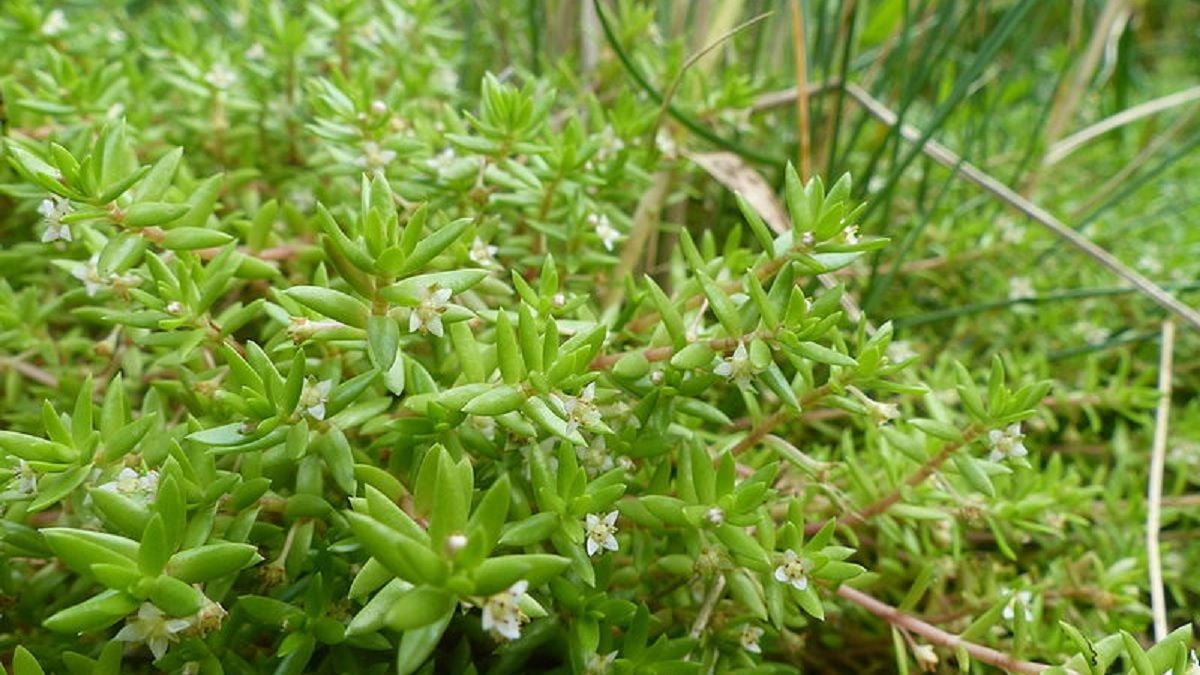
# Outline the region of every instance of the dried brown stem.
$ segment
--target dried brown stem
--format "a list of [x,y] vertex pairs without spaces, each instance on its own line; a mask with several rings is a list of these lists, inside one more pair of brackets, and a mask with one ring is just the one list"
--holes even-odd
[[921,636],[933,644],[951,650],[964,649],[972,658],[1013,673],[1041,673],[1051,668],[1049,665],[1021,660],[1001,651],[971,642],[923,621],[850,586],[842,585],[836,590],[839,596],[865,609],[893,626]]

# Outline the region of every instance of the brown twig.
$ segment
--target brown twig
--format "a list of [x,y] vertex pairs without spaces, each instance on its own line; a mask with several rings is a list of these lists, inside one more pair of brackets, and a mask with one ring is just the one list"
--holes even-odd
[[965,431],[961,440],[947,444],[906,479],[903,485],[896,488],[888,494],[856,512],[850,512],[839,518],[839,524],[850,525],[864,522],[886,511],[902,499],[905,488],[917,487],[938,470],[955,452],[969,444],[983,431],[978,425],[973,425]]
[[933,644],[948,649],[965,651],[973,658],[981,662],[1015,673],[1041,673],[1051,668],[1049,665],[1021,660],[1001,651],[971,642],[923,621],[850,586],[842,585],[837,589],[837,595],[861,607],[894,626],[921,636]]
[[16,358],[9,358],[5,357],[0,359],[0,366],[8,367],[30,379],[51,388],[57,389],[59,385],[58,378],[50,372]]

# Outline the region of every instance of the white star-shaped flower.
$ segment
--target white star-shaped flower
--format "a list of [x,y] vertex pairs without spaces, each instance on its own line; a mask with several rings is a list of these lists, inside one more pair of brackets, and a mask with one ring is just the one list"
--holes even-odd
[[762,653],[759,641],[765,630],[757,626],[747,624],[742,630],[740,637],[740,641],[742,648],[751,653],[758,654]]
[[860,390],[852,386],[848,386],[847,389],[867,410],[868,415],[876,426],[883,426],[892,420],[900,417],[900,410],[896,404],[886,403],[875,401],[867,396]]
[[457,159],[457,155],[455,151],[452,147],[447,147],[436,155],[430,158],[425,161],[426,166],[435,171],[440,178],[444,178],[450,168]]
[[364,144],[363,149],[364,153],[357,163],[360,167],[373,171],[379,171],[386,167],[396,158],[397,154],[394,150],[383,148],[377,143],[373,141],[369,141]]
[[988,437],[989,443],[992,449],[989,457],[990,461],[997,462],[1006,459],[1019,459],[1028,455],[1028,451],[1022,440],[1024,436],[1019,423],[1014,423],[1004,430],[990,430]]
[[109,281],[100,276],[97,267],[99,258],[98,254],[92,256],[86,264],[81,264],[75,267],[71,273],[73,277],[83,282],[86,292],[89,297],[93,297],[101,290],[108,286]]
[[482,625],[483,629],[509,640],[517,640],[520,636],[520,625],[529,618],[520,610],[519,603],[528,588],[528,582],[524,579],[515,583],[508,589],[492,596],[484,604],[482,610]]
[[594,228],[595,232],[602,242],[606,250],[612,251],[615,244],[621,240],[623,236],[612,224],[608,217],[603,214],[592,213],[587,216],[587,222]]
[[602,415],[594,403],[595,391],[595,382],[585,386],[579,396],[573,396],[562,394],[554,394],[554,398],[558,402],[567,418],[567,424],[568,434],[572,433],[581,426],[586,429],[594,427],[602,422]]
[[470,259],[477,264],[484,267],[490,267],[496,264],[494,257],[498,251],[498,247],[494,245],[489,245],[481,239],[476,237],[468,254]]
[[606,125],[600,134],[600,146],[596,154],[596,158],[602,162],[617,154],[625,148],[625,143],[616,133],[611,125]]
[[594,654],[590,656],[585,667],[584,675],[605,675],[609,672],[618,655],[618,651],[613,651],[604,655]]
[[1035,297],[1036,292],[1030,279],[1026,277],[1012,277],[1009,281],[1009,300],[1017,300],[1026,299]]
[[219,630],[228,613],[220,604],[215,602],[204,596],[201,609],[190,619],[190,623],[194,626],[199,634],[204,635]]
[[717,375],[732,380],[747,380],[752,373],[752,366],[744,343],[739,342],[732,355],[728,358],[723,360],[714,367],[713,372]]
[[618,551],[619,545],[615,537],[617,530],[616,523],[618,516],[618,511],[613,511],[602,517],[596,514],[587,514],[585,521],[586,531],[586,550],[590,557],[603,550]]
[[596,435],[587,446],[576,446],[575,450],[578,459],[590,477],[594,477],[613,469],[615,465],[613,457],[608,450],[605,435]]
[[157,492],[159,477],[157,470],[151,470],[143,474],[130,467],[124,467],[113,480],[98,486],[98,489],[117,493],[146,502],[153,502]]
[[781,583],[789,584],[798,590],[804,591],[808,586],[808,582],[803,561],[793,550],[789,549],[784,552],[783,561],[774,571],[774,578]]
[[62,218],[74,210],[69,201],[57,195],[52,195],[48,198],[43,200],[38,207],[38,213],[43,216],[47,227],[42,236],[41,241],[46,243],[58,240],[73,241],[73,234],[69,226],[61,222]]
[[1002,611],[1002,618],[1006,621],[1011,623],[1016,618],[1016,609],[1019,602],[1024,620],[1028,623],[1033,621],[1034,617],[1032,607],[1034,596],[1029,590],[1022,590],[1012,596]]
[[18,494],[26,496],[32,496],[36,494],[38,477],[36,471],[24,460],[22,459],[17,461],[17,466],[13,477],[15,480],[15,488]]
[[227,90],[235,84],[238,78],[237,73],[224,64],[217,62],[204,76],[204,81],[217,90]]
[[46,15],[41,27],[41,33],[47,37],[53,37],[58,35],[65,31],[70,25],[61,9],[54,9]]
[[452,295],[452,289],[433,286],[425,290],[424,295],[419,305],[411,311],[409,323],[409,332],[427,332],[439,337],[444,336],[442,316]]
[[127,619],[127,623],[115,636],[116,640],[134,643],[147,644],[157,661],[168,651],[169,643],[178,641],[178,634],[190,628],[191,623],[188,619],[169,618],[153,604],[146,602],[141,605],[135,618]]
[[258,42],[254,42],[244,53],[245,58],[249,60],[260,60],[266,57],[266,50],[262,43]]
[[887,358],[894,363],[900,363],[906,361],[911,358],[918,356],[917,352],[913,349],[910,342],[903,340],[897,340],[890,343],[886,352]]
[[306,382],[300,398],[299,404],[311,418],[318,420],[324,420],[326,412],[326,405],[334,383],[330,380],[323,380],[317,383],[310,379]]

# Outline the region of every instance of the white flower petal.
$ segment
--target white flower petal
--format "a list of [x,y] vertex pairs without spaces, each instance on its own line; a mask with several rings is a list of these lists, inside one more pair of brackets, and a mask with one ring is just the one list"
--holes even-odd
[[144,624],[138,622],[125,624],[114,638],[119,641],[134,642],[142,642],[146,636]]
[[426,321],[425,325],[430,333],[440,338],[444,336],[443,322],[440,315],[435,314]]

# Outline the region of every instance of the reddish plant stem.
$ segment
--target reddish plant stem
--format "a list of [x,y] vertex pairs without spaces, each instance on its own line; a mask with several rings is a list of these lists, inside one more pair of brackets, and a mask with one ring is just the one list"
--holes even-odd
[[1043,672],[1051,668],[1049,665],[1021,660],[1004,652],[968,641],[925,622],[852,587],[843,584],[836,590],[839,596],[863,608],[894,626],[921,636],[931,643],[947,649],[963,649],[974,659],[1002,669],[1008,672],[1033,674]]

